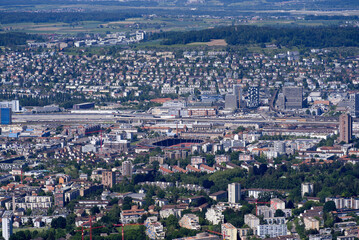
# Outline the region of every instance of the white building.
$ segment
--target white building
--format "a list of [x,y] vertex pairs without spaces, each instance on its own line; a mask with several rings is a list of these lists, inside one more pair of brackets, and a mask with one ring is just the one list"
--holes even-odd
[[20,107],[19,100],[14,100],[10,101],[6,101],[0,102],[0,108],[11,108],[12,110],[12,112],[20,112]]
[[11,236],[13,233],[13,212],[11,211],[5,211],[2,217],[2,236],[5,240],[9,240]]
[[241,185],[238,183],[230,183],[232,184],[228,184],[228,202],[233,203],[238,203],[240,201],[241,197]]
[[271,238],[281,236],[287,235],[287,227],[286,222],[284,217],[279,217],[277,218],[271,218],[263,219],[268,223],[266,224],[257,226],[257,235],[262,238],[271,237]]
[[307,192],[310,196],[311,193],[313,193],[313,184],[311,183],[302,183],[301,186],[301,190],[302,198]]
[[207,220],[213,224],[213,225],[217,225],[221,223],[224,223],[224,215],[222,214],[222,210],[218,208],[213,207],[209,209],[208,209],[205,215],[206,219]]

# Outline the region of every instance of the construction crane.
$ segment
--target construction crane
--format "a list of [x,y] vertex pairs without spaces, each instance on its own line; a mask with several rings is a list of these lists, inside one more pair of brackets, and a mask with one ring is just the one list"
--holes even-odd
[[113,224],[113,226],[117,227],[121,227],[122,229],[122,240],[124,240],[124,227],[126,226],[141,225],[145,225],[142,223],[135,223],[133,224]]
[[[84,222],[85,223],[81,224],[81,228],[83,229],[79,230],[76,230],[76,232],[81,232],[81,239],[84,240],[84,231],[85,231],[89,230],[90,232],[90,240],[92,240],[92,230],[95,229],[106,227],[104,226],[92,227],[92,218],[90,215],[89,220],[90,221]],[[83,225],[87,223],[91,224],[90,225],[90,227],[89,228],[85,228],[85,230]]]
[[230,237],[230,235],[226,235],[226,234],[214,231],[210,230],[205,230],[208,232],[213,233],[219,235],[223,237],[223,240],[227,239],[226,238],[226,237]]

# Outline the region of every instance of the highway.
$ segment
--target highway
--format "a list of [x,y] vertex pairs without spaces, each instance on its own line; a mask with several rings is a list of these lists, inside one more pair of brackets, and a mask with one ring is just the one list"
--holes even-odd
[[182,121],[187,122],[199,122],[222,123],[245,124],[277,123],[287,124],[310,125],[320,125],[324,126],[331,125],[339,125],[338,121],[315,121],[311,120],[303,121],[299,121],[296,119],[282,119],[278,120],[254,119],[226,118],[222,117],[203,117],[181,118],[156,118],[149,114],[138,113],[122,115],[116,115],[108,113],[98,114],[92,114],[86,113],[82,114],[78,113],[58,113],[54,114],[13,114],[13,124],[42,124],[47,123],[66,124],[81,123],[79,124],[100,123],[113,123],[117,121],[141,121],[164,122]]

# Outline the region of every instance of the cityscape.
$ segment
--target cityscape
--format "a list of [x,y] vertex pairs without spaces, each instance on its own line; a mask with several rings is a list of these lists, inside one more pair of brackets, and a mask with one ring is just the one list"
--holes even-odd
[[220,0],[158,1],[15,0],[0,2],[0,199],[1,239],[10,240],[93,240],[101,239],[252,240],[353,240],[359,238],[359,4],[354,1],[266,1],[256,0],[252,2]]

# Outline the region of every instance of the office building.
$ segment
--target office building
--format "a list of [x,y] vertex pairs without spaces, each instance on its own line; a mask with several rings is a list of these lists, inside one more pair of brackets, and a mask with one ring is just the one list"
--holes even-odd
[[102,184],[106,187],[111,188],[115,185],[116,181],[116,173],[111,171],[112,170],[107,170],[102,172]]
[[0,124],[5,124],[7,125],[12,123],[12,112],[11,108],[0,108]]
[[5,240],[9,240],[11,236],[13,233],[13,211],[6,211],[3,213],[2,220],[2,236]]
[[20,107],[19,100],[13,100],[11,101],[4,101],[0,102],[0,108],[11,108],[12,112],[20,112]]
[[349,108],[350,114],[351,116],[357,118],[355,117],[359,117],[359,94],[355,93],[356,94],[350,94],[349,103]]
[[132,165],[131,161],[124,161],[122,164],[122,175],[127,177],[130,178],[132,177]]
[[303,106],[303,88],[301,87],[284,87],[283,90],[284,101],[285,109],[301,109]]
[[248,100],[247,104],[248,108],[257,108],[259,105],[259,87],[254,86],[250,86],[248,90]]
[[339,118],[339,141],[342,142],[348,143],[351,141],[352,137],[352,117],[348,114],[341,114]]
[[230,183],[232,184],[228,184],[228,202],[233,203],[238,203],[240,201],[241,197],[241,185],[238,183]]
[[226,94],[225,99],[225,109],[231,110],[235,110],[239,108],[238,101],[236,95],[232,94]]

